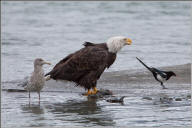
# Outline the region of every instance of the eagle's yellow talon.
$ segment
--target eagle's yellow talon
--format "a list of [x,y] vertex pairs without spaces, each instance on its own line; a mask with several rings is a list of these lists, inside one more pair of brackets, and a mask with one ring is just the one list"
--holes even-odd
[[92,93],[92,92],[89,88],[87,92],[88,93],[83,94],[86,96],[93,94]]
[[98,91],[96,87],[94,87],[93,90],[92,94],[96,94]]

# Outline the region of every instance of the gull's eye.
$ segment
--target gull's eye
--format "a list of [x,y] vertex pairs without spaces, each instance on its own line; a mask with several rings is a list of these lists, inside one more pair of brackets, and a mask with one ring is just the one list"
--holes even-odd
[[125,41],[128,39],[126,38],[122,39]]

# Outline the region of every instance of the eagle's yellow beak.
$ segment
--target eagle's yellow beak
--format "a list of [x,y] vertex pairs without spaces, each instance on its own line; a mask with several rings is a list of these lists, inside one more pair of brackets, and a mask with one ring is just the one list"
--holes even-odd
[[132,44],[132,40],[130,38],[126,38],[126,41],[127,45],[131,45]]

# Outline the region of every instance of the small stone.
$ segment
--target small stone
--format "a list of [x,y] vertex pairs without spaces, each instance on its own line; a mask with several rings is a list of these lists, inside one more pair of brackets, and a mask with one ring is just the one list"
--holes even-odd
[[144,97],[141,99],[152,100],[152,98],[150,97]]
[[182,101],[182,99],[180,98],[176,98],[175,101]]
[[160,100],[160,102],[164,104],[168,104],[172,103],[173,98],[167,97],[161,97]]
[[112,95],[112,91],[108,90],[101,89],[97,92],[100,93],[102,95]]
[[107,102],[114,103],[123,103],[123,99],[127,96],[123,96],[119,98],[115,97],[111,97],[111,98],[106,100]]
[[187,97],[189,99],[191,99],[191,94],[188,94]]

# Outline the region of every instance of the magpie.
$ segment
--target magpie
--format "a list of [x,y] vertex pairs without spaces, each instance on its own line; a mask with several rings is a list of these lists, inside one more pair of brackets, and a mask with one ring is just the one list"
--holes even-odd
[[161,83],[161,87],[162,85],[163,89],[168,89],[163,85],[163,81],[164,82],[170,79],[171,76],[176,76],[176,74],[172,71],[162,71],[157,69],[153,67],[149,67],[138,58],[136,57],[149,71],[151,71],[154,77],[157,81]]

